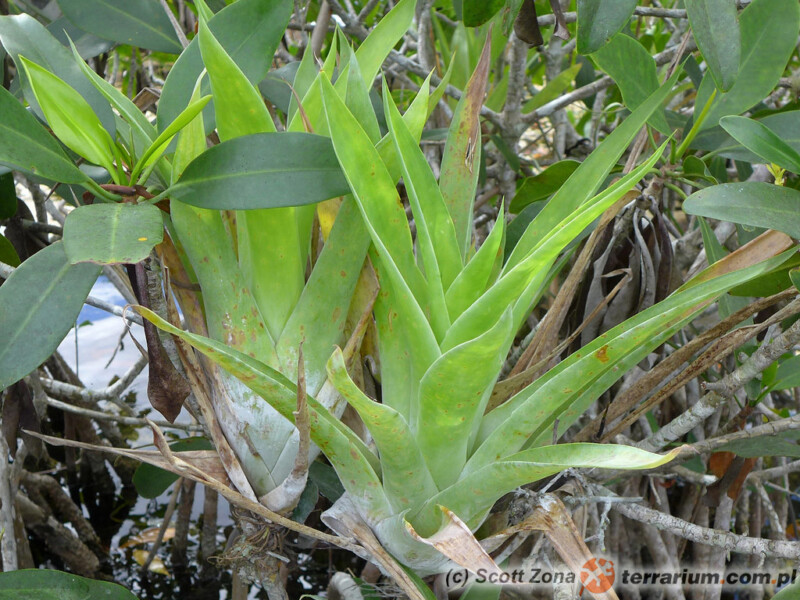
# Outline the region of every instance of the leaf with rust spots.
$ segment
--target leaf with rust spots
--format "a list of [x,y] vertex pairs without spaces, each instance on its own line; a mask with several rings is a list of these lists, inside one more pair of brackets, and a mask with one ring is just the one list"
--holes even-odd
[[608,349],[608,345],[604,345],[595,352],[595,355],[598,360],[602,362],[608,362],[609,358],[607,353]]
[[464,256],[471,243],[473,206],[476,186],[479,173],[481,147],[479,116],[485,94],[490,63],[490,53],[491,37],[487,37],[479,62],[455,110],[449,131],[441,166],[439,185],[443,197],[453,221],[462,256]]

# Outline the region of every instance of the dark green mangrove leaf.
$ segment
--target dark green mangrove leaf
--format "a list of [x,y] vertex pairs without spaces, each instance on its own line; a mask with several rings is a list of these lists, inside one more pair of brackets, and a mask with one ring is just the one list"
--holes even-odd
[[188,165],[178,181],[171,189],[171,196],[194,206],[219,209],[254,209],[304,205],[347,194],[351,191],[339,165],[330,139],[312,134],[296,132],[254,134],[232,139],[207,150]]

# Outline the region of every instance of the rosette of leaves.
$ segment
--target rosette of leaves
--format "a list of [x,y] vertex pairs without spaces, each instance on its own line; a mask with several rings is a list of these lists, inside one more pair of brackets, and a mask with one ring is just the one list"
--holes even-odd
[[[394,152],[388,158],[383,140],[347,99],[324,73],[317,80],[320,103],[311,109],[325,125],[352,195],[343,203],[355,205],[371,242],[369,256],[381,286],[374,307],[380,362],[380,401],[371,398],[355,383],[347,357],[337,349],[327,363],[329,379],[364,422],[375,445],[374,450],[313,396],[308,397],[310,436],[335,468],[347,493],[324,515],[327,524],[344,536],[355,536],[352,517],[362,520],[394,557],[421,574],[439,571],[456,562],[473,569],[463,552],[489,560],[472,533],[485,521],[493,504],[508,491],[572,467],[649,468],[671,459],[629,447],[592,444],[552,444],[605,389],[727,289],[774,267],[783,257],[752,264],[763,256],[750,255],[742,269],[719,263],[660,302],[606,332],[516,394],[489,405],[507,353],[525,317],[543,293],[564,249],[605,211],[630,199],[626,195],[660,159],[664,146],[610,186],[597,192],[631,140],[667,97],[677,74],[646,100],[583,162],[530,224],[508,257],[503,256],[504,221],[502,216],[479,250],[471,247],[472,213],[480,156],[478,116],[485,87],[489,56],[487,48],[454,114],[438,182],[420,149],[416,136],[384,87],[384,112]],[[296,386],[267,362],[173,326],[146,309],[137,309],[144,317],[188,343],[226,370],[291,421],[294,417]],[[417,230],[414,238],[396,188],[395,169],[401,172]]]
[[[131,265],[130,272],[139,274],[138,300],[166,318],[174,295],[187,328],[263,361],[293,383],[302,377],[304,388],[337,416],[346,406],[328,380],[325,365],[336,343],[356,351],[374,295],[368,277],[362,273],[370,240],[354,202],[335,199],[349,191],[326,132],[317,69],[310,52],[300,65],[292,86],[293,102],[286,110],[285,131],[279,133],[256,84],[263,80],[292,10],[292,3],[242,0],[213,14],[200,2],[200,32],[179,58],[164,86],[155,125],[132,102],[91,70],[74,51],[74,62],[108,109],[116,112],[116,130],[108,130],[81,92],[45,67],[19,56],[30,104],[45,118],[58,141],[87,162],[105,168],[108,183],[98,184],[79,169],[60,146],[10,94],[0,89],[0,102],[14,112],[20,139],[0,147],[2,161],[55,181],[85,185],[96,201],[75,207],[66,220],[60,269],[84,273],[88,263]],[[280,511],[292,510],[305,486],[306,470],[287,482],[298,462],[299,435],[294,425],[238,380],[210,363],[197,364],[173,347],[170,358],[154,329],[146,332],[151,377],[150,400],[170,421],[176,417],[189,390],[173,365],[183,368],[229,475],[243,494]],[[378,125],[364,82],[373,80],[382,62],[412,22],[414,0],[404,0],[385,16],[356,52],[346,44],[333,47],[321,71],[330,78],[338,66],[337,91],[350,107]],[[64,329],[51,336],[33,357],[22,362],[13,358],[27,338],[22,328],[0,355],[2,380],[12,383],[43,361],[65,335],[74,317],[64,316]],[[427,81],[404,117],[418,140],[430,107]],[[10,294],[26,283],[25,274],[45,280],[49,272],[35,273],[34,264],[23,266],[4,288]],[[76,313],[99,269],[90,265],[73,307]],[[160,298],[162,285],[154,274],[159,263],[169,268],[168,295]],[[391,161],[394,149],[388,137],[380,145],[387,161]],[[215,127],[221,144],[208,149],[207,136]],[[159,364],[172,376],[153,381]],[[304,368],[297,376],[301,345]],[[250,32],[247,44],[240,44],[242,32]],[[24,27],[37,27],[25,17]]]

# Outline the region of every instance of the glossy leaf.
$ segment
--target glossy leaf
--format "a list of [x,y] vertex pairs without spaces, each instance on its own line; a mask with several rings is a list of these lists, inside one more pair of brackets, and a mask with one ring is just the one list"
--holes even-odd
[[312,134],[293,132],[256,134],[232,139],[211,148],[196,158],[186,167],[177,183],[170,188],[171,196],[196,207],[222,209],[237,209],[268,208],[309,204],[349,193],[349,188],[343,176],[329,139]]
[[[739,68],[735,83],[728,92],[718,95],[703,125],[703,130],[716,125],[723,116],[742,113],[762,100],[771,92],[782,76],[788,60],[794,51],[800,28],[800,5],[792,0],[755,0],[739,14],[741,42],[741,54]],[[706,74],[698,91],[694,106],[702,108],[716,86],[710,76]]]
[[[731,158],[741,161],[754,163],[759,162],[760,157],[748,149],[740,142],[733,138],[721,127],[717,126],[703,131],[693,140],[691,147],[703,150],[714,151],[717,155],[727,158]],[[800,111],[786,111],[765,116],[754,120],[768,128],[796,152],[800,153]]]
[[88,60],[110,50],[115,45],[112,41],[96,36],[84,30],[79,28],[66,18],[62,16],[47,25],[47,29],[53,36],[57,40],[63,45],[69,47],[71,44],[75,46],[80,57]]
[[553,164],[537,175],[523,179],[517,190],[509,210],[513,213],[519,213],[529,204],[543,200],[557,191],[581,163],[573,160],[564,160]]
[[85,578],[73,574],[53,570],[37,569],[24,569],[16,571],[0,573],[0,600],[136,600],[135,596],[125,588],[118,584]]
[[735,0],[686,0],[685,4],[693,35],[717,87],[722,91],[728,91],[733,85],[739,70],[740,49],[740,34]]
[[[26,14],[10,16],[0,16],[0,40],[10,56],[14,59],[18,72],[24,72],[24,68],[19,59],[20,54],[56,75],[74,89],[88,102],[108,133],[113,135],[115,131],[114,115],[108,103],[103,97],[84,76],[69,50],[56,40],[36,19]],[[27,80],[23,78],[21,82],[25,97],[29,104],[40,117],[44,117],[34,96]]]
[[477,27],[487,22],[498,12],[503,8],[506,0],[462,0],[462,19],[465,25],[469,27]]
[[4,388],[24,377],[48,358],[73,326],[86,298],[100,271],[100,267],[90,264],[70,265],[61,242],[57,242],[30,257],[16,269],[0,288],[0,337],[3,341],[0,351],[0,387]]
[[163,240],[163,223],[160,209],[150,204],[139,204],[117,203],[115,204],[96,204],[81,206],[69,213],[64,225],[64,249],[71,263],[90,262],[101,264],[136,263],[148,257],[153,247]]
[[112,173],[114,172],[114,156],[111,148],[113,142],[89,104],[78,93],[62,80],[42,67],[21,57],[27,75],[38,102],[56,136],[69,148],[92,163],[102,166]]
[[88,177],[78,169],[66,155],[57,142],[23,106],[3,87],[0,91],[0,112],[4,116],[0,122],[0,162],[52,180],[67,183],[83,183]]
[[800,238],[800,191],[762,182],[743,182],[717,185],[697,191],[684,201],[683,208],[687,213],[752,226],[763,227],[781,231],[795,238]]
[[59,0],[59,5],[65,16],[81,29],[115,42],[162,52],[179,54],[182,49],[171,23],[158,0]]
[[[636,39],[624,34],[617,34],[606,44],[592,56],[599,66],[614,79],[620,90],[625,104],[631,111],[639,106],[658,89],[659,85],[655,62],[651,55]],[[663,133],[667,134],[671,132],[662,110],[658,110],[649,118],[649,123]]]
[[577,0],[577,49],[580,54],[592,54],[598,50],[620,31],[630,18],[637,4],[636,0]]
[[5,236],[0,235],[0,262],[2,262],[13,267],[18,267],[20,263],[20,260],[15,248]]
[[783,168],[795,173],[800,173],[800,153],[784,141],[782,137],[760,122],[745,117],[729,116],[721,119],[720,124],[733,138],[760,157]]
[[[266,2],[262,0],[239,0],[216,13],[208,23],[208,28],[251,83],[256,84],[265,77],[270,68],[275,50],[283,34],[293,9],[292,0],[277,0]],[[159,130],[166,128],[188,104],[196,82],[204,67],[199,46],[199,41],[196,37],[181,54],[166,79],[158,107],[157,121]],[[214,112],[208,106],[203,114],[206,131],[214,129]],[[210,93],[210,84],[204,83],[201,95]]]

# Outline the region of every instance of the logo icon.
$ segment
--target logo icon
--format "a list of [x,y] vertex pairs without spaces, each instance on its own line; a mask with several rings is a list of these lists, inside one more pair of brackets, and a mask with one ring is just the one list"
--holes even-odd
[[614,582],[615,576],[614,564],[611,560],[591,558],[582,567],[580,573],[580,578],[584,588],[592,593],[602,593],[611,589]]

